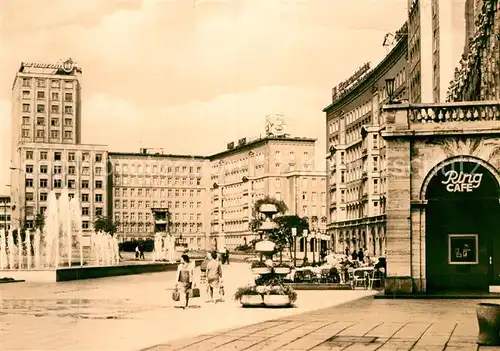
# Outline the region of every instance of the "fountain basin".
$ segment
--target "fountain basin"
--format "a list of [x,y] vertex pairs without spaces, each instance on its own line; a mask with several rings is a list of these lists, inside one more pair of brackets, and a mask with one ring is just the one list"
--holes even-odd
[[[0,270],[0,277],[10,277],[19,280],[24,280],[27,282],[58,282],[109,277],[117,276],[174,271],[176,271],[178,263],[162,263],[158,262],[136,263],[130,263],[123,263],[119,265],[107,266],[100,266],[66,267],[48,269]],[[202,260],[195,260],[197,267],[201,264]]]

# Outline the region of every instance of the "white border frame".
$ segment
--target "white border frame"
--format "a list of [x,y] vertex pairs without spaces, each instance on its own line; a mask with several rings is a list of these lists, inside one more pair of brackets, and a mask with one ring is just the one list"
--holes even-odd
[[[479,256],[478,247],[478,234],[448,234],[448,264],[453,265],[470,265],[479,264],[478,254]],[[455,237],[474,237],[475,239],[475,250],[476,248],[475,257],[475,261],[473,262],[452,262],[451,257],[451,239]]]

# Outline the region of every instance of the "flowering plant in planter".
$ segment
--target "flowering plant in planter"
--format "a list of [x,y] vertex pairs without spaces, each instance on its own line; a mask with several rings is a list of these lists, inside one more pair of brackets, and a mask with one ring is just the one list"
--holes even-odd
[[297,297],[297,293],[291,288],[289,286],[283,285],[277,285],[275,286],[271,286],[266,289],[265,294],[268,295],[284,295],[288,296],[288,297],[292,303],[296,301]]
[[260,261],[256,261],[251,264],[251,268],[265,268],[269,267],[265,264],[265,262]]
[[234,299],[236,300],[240,300],[243,296],[248,295],[259,295],[259,291],[258,293],[255,286],[244,286],[246,287],[242,287],[238,288],[234,295]]

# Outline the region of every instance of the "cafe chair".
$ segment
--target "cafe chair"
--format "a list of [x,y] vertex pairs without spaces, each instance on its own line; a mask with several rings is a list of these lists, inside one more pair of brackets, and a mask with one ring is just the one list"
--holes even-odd
[[372,290],[373,290],[373,286],[375,281],[380,282],[380,286],[382,286],[383,277],[384,273],[384,269],[382,268],[378,269],[374,269],[372,273],[370,273],[368,277],[369,285],[369,289]]
[[352,289],[356,289],[358,287],[362,287],[366,289],[367,289],[367,281],[365,272],[361,270],[357,270],[353,269],[352,274],[351,287]]

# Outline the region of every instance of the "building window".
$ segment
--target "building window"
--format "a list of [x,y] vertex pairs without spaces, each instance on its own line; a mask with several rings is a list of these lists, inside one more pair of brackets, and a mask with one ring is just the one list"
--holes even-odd
[[73,87],[73,81],[65,81],[65,88],[68,89],[72,89]]
[[39,196],[40,201],[47,201],[48,195],[46,192],[41,192]]
[[72,131],[65,131],[64,133],[65,139],[72,139]]
[[102,154],[98,153],[100,154],[96,154],[95,157],[95,162],[102,162]]
[[26,165],[25,169],[25,173],[33,173],[33,165]]
[[81,196],[82,202],[89,202],[89,194],[82,194]]
[[48,187],[48,183],[47,179],[40,179],[39,182],[41,188],[46,188]]
[[60,161],[62,157],[62,156],[61,152],[54,152],[54,160],[56,161]]
[[341,171],[341,183],[345,183],[345,171]]
[[67,183],[68,188],[73,189],[75,188],[75,180],[68,180]]
[[45,136],[45,131],[43,130],[37,130],[37,135],[36,133],[37,138],[44,138]]
[[341,190],[341,202],[344,203],[345,201],[345,190]]
[[87,207],[82,207],[82,215],[84,216],[88,216],[89,214],[89,208]]
[[62,186],[61,180],[59,179],[54,179],[53,186],[55,188],[61,188]]
[[38,91],[37,94],[37,98],[38,100],[42,100],[45,99],[45,92],[43,91]]
[[59,113],[60,109],[59,111],[59,105],[51,105],[51,113],[57,113],[55,114]]
[[45,113],[45,105],[43,104],[37,104],[37,113]]
[[59,93],[57,92],[52,92],[51,96],[52,100],[58,101],[59,99]]
[[82,229],[89,229],[89,222],[87,221],[82,221]]
[[48,158],[48,153],[45,151],[41,151],[40,154],[40,159],[43,160],[47,160]]
[[103,215],[103,208],[101,207],[96,207],[95,211],[95,215],[98,217]]
[[65,113],[68,114],[73,114],[73,107],[71,106],[65,106]]
[[40,126],[44,126],[45,124],[45,118],[41,117],[38,117],[37,120],[37,125]]
[[30,87],[31,85],[31,78],[23,78],[22,81],[22,86],[26,87]]
[[51,138],[55,138],[55,139],[59,138],[59,131],[55,130],[52,130],[51,133]]
[[100,167],[95,167],[95,175],[102,175],[102,168]]
[[30,130],[28,129],[22,129],[22,137],[25,138],[29,138],[30,136]]
[[102,202],[102,194],[95,194],[95,202]]
[[95,182],[95,188],[100,189],[102,188],[102,181],[98,180],[96,181]]
[[33,179],[25,179],[25,186],[28,187],[33,187]]
[[58,125],[59,127],[59,120],[56,118],[52,118],[51,121],[51,126],[57,127]]
[[60,88],[60,80],[51,80],[51,87],[54,88]]
[[34,194],[31,192],[26,192],[25,195],[26,201],[33,201],[34,199]]
[[46,83],[45,79],[37,79],[37,87],[45,88],[46,87]]
[[22,124],[25,125],[29,125],[30,123],[30,117],[23,117],[22,120]]
[[40,173],[46,174],[47,172],[48,174],[48,166],[46,165],[41,165],[40,168]]
[[81,183],[81,188],[89,188],[89,181],[87,180],[82,180]]
[[72,120],[71,118],[65,118],[64,121],[64,125],[68,127],[71,127],[73,125]]
[[71,93],[65,93],[65,102],[73,102],[73,94]]
[[302,198],[303,200],[307,200],[307,193],[305,192],[302,193]]
[[62,172],[62,166],[54,166],[54,174],[61,174]]
[[33,159],[33,151],[26,151],[26,159],[31,160]]

